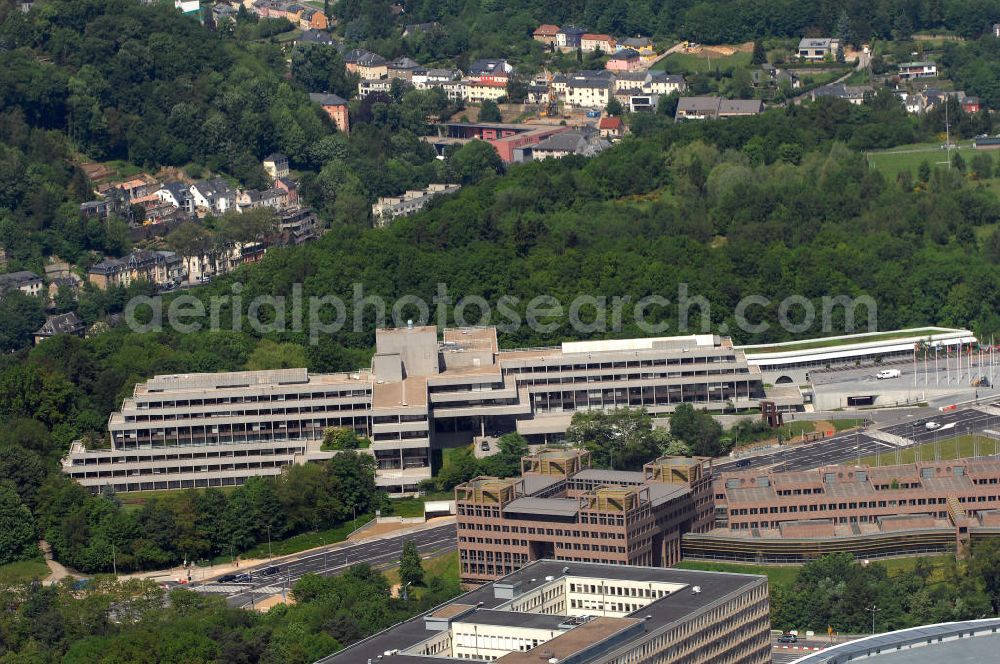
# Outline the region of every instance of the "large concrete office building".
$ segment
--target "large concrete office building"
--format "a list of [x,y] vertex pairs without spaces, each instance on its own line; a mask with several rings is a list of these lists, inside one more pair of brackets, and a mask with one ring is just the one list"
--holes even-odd
[[755,470],[721,474],[714,482],[715,526],[711,531],[684,535],[683,550],[685,558],[714,559],[780,563],[800,563],[829,553],[847,552],[861,559],[948,552],[963,554],[973,540],[1000,535],[1000,460],[993,458],[921,462],[892,466],[828,466],[809,471],[779,472]]
[[564,343],[558,348],[500,351],[494,327],[445,329],[440,340],[435,326],[402,328],[377,330],[372,368],[346,374],[311,374],[304,369],[159,376],[139,385],[109,421],[110,449],[88,450],[76,443],[62,463],[64,471],[95,491],[107,483],[120,491],[235,485],[254,475],[279,473],[281,466],[330,456],[320,451],[324,428],[346,426],[373,440],[369,450],[378,463],[377,483],[394,494],[415,490],[419,482],[432,476],[432,450],[471,442],[475,437],[517,431],[535,443],[561,438],[576,411],[596,408],[643,407],[653,414],[667,414],[682,402],[712,409],[757,406],[764,395],[760,374],[726,338],[710,335]]
[[589,453],[575,449],[549,449],[522,459],[522,477],[501,479],[482,476],[456,487],[457,536],[461,578],[467,582],[481,582],[496,579],[539,559],[624,565],[669,566],[681,559],[681,537],[684,533],[708,531],[713,521],[712,475],[711,459],[664,457],[645,465],[642,472],[600,470],[589,468]]
[[680,662],[687,664],[763,664],[771,661],[767,577],[657,568],[545,561],[537,561],[497,581],[482,586],[432,610],[391,627],[321,660],[322,664],[367,664],[386,660],[406,664],[454,664],[459,661],[495,661],[501,664],[636,664]]

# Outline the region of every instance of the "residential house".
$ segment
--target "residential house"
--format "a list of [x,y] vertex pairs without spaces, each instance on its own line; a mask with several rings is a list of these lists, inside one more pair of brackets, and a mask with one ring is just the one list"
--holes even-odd
[[507,95],[507,84],[489,80],[483,81],[469,80],[463,81],[464,85],[464,94],[463,98],[467,101],[473,103],[480,103],[486,100],[498,101]]
[[494,83],[506,85],[514,69],[506,60],[500,59],[480,59],[475,61],[470,65],[467,74],[468,78],[477,82]]
[[539,83],[531,83],[526,88],[525,103],[530,104],[543,104],[548,102],[549,89],[547,85]]
[[609,76],[596,76],[590,73],[580,72],[567,78],[565,85],[565,104],[573,108],[602,109],[608,105],[615,81]]
[[903,80],[909,80],[921,78],[935,78],[938,74],[936,63],[928,61],[903,63],[899,65],[899,78]]
[[395,197],[381,197],[372,207],[372,214],[374,227],[386,227],[395,217],[408,216],[422,209],[434,198],[441,195],[453,193],[462,187],[457,184],[430,184],[426,189],[406,191],[403,195]]
[[361,49],[353,49],[344,55],[345,64],[347,71],[358,74],[361,78],[368,79],[378,79],[387,77],[388,71],[387,62],[385,58],[377,54]]
[[276,180],[274,184],[275,188],[283,190],[287,193],[287,205],[292,206],[297,206],[299,202],[297,183],[289,178],[283,177]]
[[321,29],[308,29],[303,31],[299,37],[295,41],[295,45],[308,45],[312,44],[332,47],[338,44],[331,34]]
[[189,187],[191,193],[195,210],[202,214],[212,213],[220,215],[235,207],[236,194],[224,179],[219,177],[209,180],[202,180],[196,182]]
[[82,280],[75,274],[70,273],[65,276],[58,276],[50,279],[47,287],[47,291],[49,302],[54,304],[56,297],[61,289],[70,292],[75,300],[82,285]]
[[106,201],[89,201],[80,204],[79,209],[82,216],[86,218],[95,218],[101,220],[107,219],[110,214],[110,204]]
[[324,31],[330,28],[329,19],[324,12],[316,8],[306,7],[299,13],[298,23],[299,27],[304,30],[317,30]]
[[409,82],[412,81],[414,71],[421,68],[417,62],[407,57],[403,56],[390,61],[387,66],[387,74],[390,79],[394,78],[398,78]]
[[581,36],[580,49],[585,52],[589,52],[600,51],[604,53],[613,53],[615,50],[615,39],[609,35],[603,34],[586,33]]
[[288,203],[288,192],[280,188],[274,187],[263,191],[255,190],[245,190],[240,192],[237,197],[237,207],[240,212],[251,209],[266,207],[270,207],[277,210],[286,207]]
[[168,203],[175,208],[190,214],[194,212],[194,200],[189,186],[179,181],[165,182],[155,193],[160,200]]
[[421,90],[441,85],[441,84],[459,80],[462,76],[462,72],[457,69],[435,68],[427,68],[419,67],[412,72],[411,81],[416,89]]
[[617,43],[615,47],[619,50],[628,48],[634,50],[639,53],[643,60],[646,61],[655,58],[656,54],[654,44],[650,38],[637,36],[632,38],[627,38]]
[[282,244],[289,245],[299,245],[314,239],[318,236],[319,220],[310,208],[306,207],[282,210],[279,214],[277,221],[277,228],[280,235]]
[[558,26],[549,24],[542,24],[532,34],[534,40],[547,45],[552,46],[557,45],[557,37],[560,30]]
[[746,100],[738,99],[732,100],[711,96],[701,96],[697,97],[682,97],[678,100],[678,104],[675,114],[675,121],[690,119],[715,119],[759,114],[763,109],[763,103],[759,100]]
[[441,27],[438,22],[425,22],[427,23],[408,24],[404,26],[402,36],[405,38],[414,36],[423,33],[430,33],[439,30]]
[[334,123],[338,130],[345,134],[349,134],[350,128],[348,105],[347,101],[335,94],[321,93],[310,93],[309,96],[311,101],[320,105],[322,109]]
[[821,61],[828,58],[835,58],[841,47],[840,40],[836,38],[807,38],[802,39],[799,44],[797,51],[797,58],[808,61]]
[[572,130],[556,134],[538,143],[531,148],[531,158],[535,160],[553,158],[560,158],[571,155],[594,156],[610,146],[610,142],[600,136],[597,132],[577,131]]
[[82,337],[87,326],[76,312],[70,312],[64,314],[48,316],[45,322],[39,330],[34,333],[34,343],[36,345],[47,339],[57,335],[64,334]]
[[304,4],[294,3],[290,4],[286,3],[284,4],[285,18],[297,26],[301,18],[302,13],[306,8]]
[[621,117],[605,117],[600,119],[598,126],[599,133],[601,137],[610,140],[620,139],[625,133],[625,126]]
[[983,107],[979,97],[972,96],[968,96],[961,100],[962,111],[970,114],[979,113]]
[[235,22],[237,13],[237,10],[228,4],[220,2],[212,7],[212,17],[218,27],[228,22]]
[[854,105],[860,105],[864,103],[866,96],[872,94],[875,90],[870,86],[851,86],[840,83],[836,84],[829,84],[815,89],[809,94],[814,102],[817,98],[828,97],[832,97],[845,100]]
[[136,282],[145,281],[158,285],[175,284],[183,280],[185,272],[183,259],[175,253],[167,251],[136,250],[127,256],[116,259],[105,259],[91,266],[88,272],[89,281],[102,290],[118,286],[127,287]]
[[201,11],[200,0],[175,0],[174,5],[176,9],[180,10],[182,14],[200,19]]
[[[467,83],[463,79],[435,84],[435,87],[439,87],[446,95],[449,100],[454,101],[463,101],[468,99]],[[483,89],[478,92],[483,92]]]
[[392,91],[393,78],[371,80],[361,79],[358,83],[358,96],[362,99],[373,93],[379,93],[388,94]]
[[606,68],[611,71],[622,72],[628,72],[635,71],[641,68],[642,64],[641,58],[638,52],[632,49],[624,49],[618,51],[610,58],[606,64]]
[[802,84],[801,80],[795,72],[785,69],[780,69],[766,62],[760,69],[754,70],[751,73],[752,82],[755,87],[761,87],[786,85],[791,89],[800,89]]
[[18,290],[27,295],[34,296],[38,296],[42,294],[43,286],[43,279],[38,275],[29,271],[19,271],[11,273],[0,274],[0,297],[15,290]]
[[574,49],[581,47],[581,38],[587,31],[571,25],[560,28],[556,36],[556,45],[561,48]]
[[288,157],[280,153],[273,153],[264,158],[262,165],[264,169],[273,180],[281,177],[285,177],[289,175],[289,162]]
[[130,203],[136,200],[156,191],[159,187],[157,182],[149,176],[144,174],[123,181],[104,184],[98,187],[98,193],[105,196],[114,198],[117,196],[123,198],[124,202]]

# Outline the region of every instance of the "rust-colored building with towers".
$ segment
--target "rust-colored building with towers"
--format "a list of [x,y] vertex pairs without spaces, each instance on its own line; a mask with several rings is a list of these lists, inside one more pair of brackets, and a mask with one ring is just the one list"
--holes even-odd
[[487,582],[514,572],[534,560],[548,559],[564,561],[668,567],[681,559],[681,535],[690,532],[704,532],[713,526],[712,466],[709,458],[662,457],[645,465],[642,471],[621,471],[590,468],[590,454],[580,449],[546,449],[522,459],[522,476],[515,478],[478,477],[455,488],[461,578],[467,582]]

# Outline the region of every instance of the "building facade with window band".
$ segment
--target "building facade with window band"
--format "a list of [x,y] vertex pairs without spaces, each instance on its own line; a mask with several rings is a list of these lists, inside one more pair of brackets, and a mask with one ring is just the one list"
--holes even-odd
[[683,402],[715,410],[756,407],[764,396],[760,374],[727,339],[711,335],[564,343],[556,348],[500,351],[495,327],[445,329],[440,340],[435,326],[378,329],[371,368],[343,374],[315,374],[303,369],[158,376],[138,385],[108,422],[110,449],[88,449],[76,442],[63,462],[63,471],[95,491],[107,484],[119,491],[175,489],[242,484],[249,476],[278,474],[285,465],[330,457],[320,449],[325,428],[351,428],[372,441],[368,452],[377,460],[377,484],[394,494],[416,490],[420,481],[431,478],[433,450],[467,444],[477,437],[518,431],[534,443],[561,438],[577,410],[643,407],[655,415],[666,415]]
[[788,472],[748,471],[721,474],[714,482],[715,527],[707,532],[684,535],[683,550],[685,558],[785,563],[801,563],[834,552],[848,552],[860,559],[954,551],[962,555],[973,540],[1000,535],[1000,459],[958,459],[879,467],[859,466],[827,466],[816,470]]
[[373,664],[386,661],[401,664],[449,664],[460,660],[495,661],[504,664],[534,664],[557,661],[561,664],[635,664],[679,662],[690,664],[764,664],[771,661],[767,577],[698,571],[542,560],[363,640],[319,661],[325,664]]
[[481,476],[455,488],[460,575],[463,581],[475,583],[497,579],[539,559],[662,567],[674,564],[681,559],[681,536],[687,532],[700,532],[711,528],[713,515],[711,459],[702,458],[664,457],[645,465],[642,472],[590,469],[588,452],[575,449],[550,449],[522,458],[522,477],[502,479]]

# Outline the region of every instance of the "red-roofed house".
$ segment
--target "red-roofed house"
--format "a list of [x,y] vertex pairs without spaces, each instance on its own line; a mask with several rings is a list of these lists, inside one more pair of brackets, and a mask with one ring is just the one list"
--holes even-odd
[[599,122],[598,128],[601,138],[614,139],[621,138],[625,132],[625,127],[620,117],[604,117]]
[[556,43],[559,27],[551,24],[542,24],[533,33],[533,40],[549,45],[552,45]]
[[962,99],[961,103],[963,111],[967,113],[979,113],[982,108],[982,106],[980,98],[972,96],[967,96]]
[[615,39],[606,34],[594,34],[588,33],[582,35],[580,47],[583,52],[591,52],[599,50],[605,53],[613,53],[615,50]]

